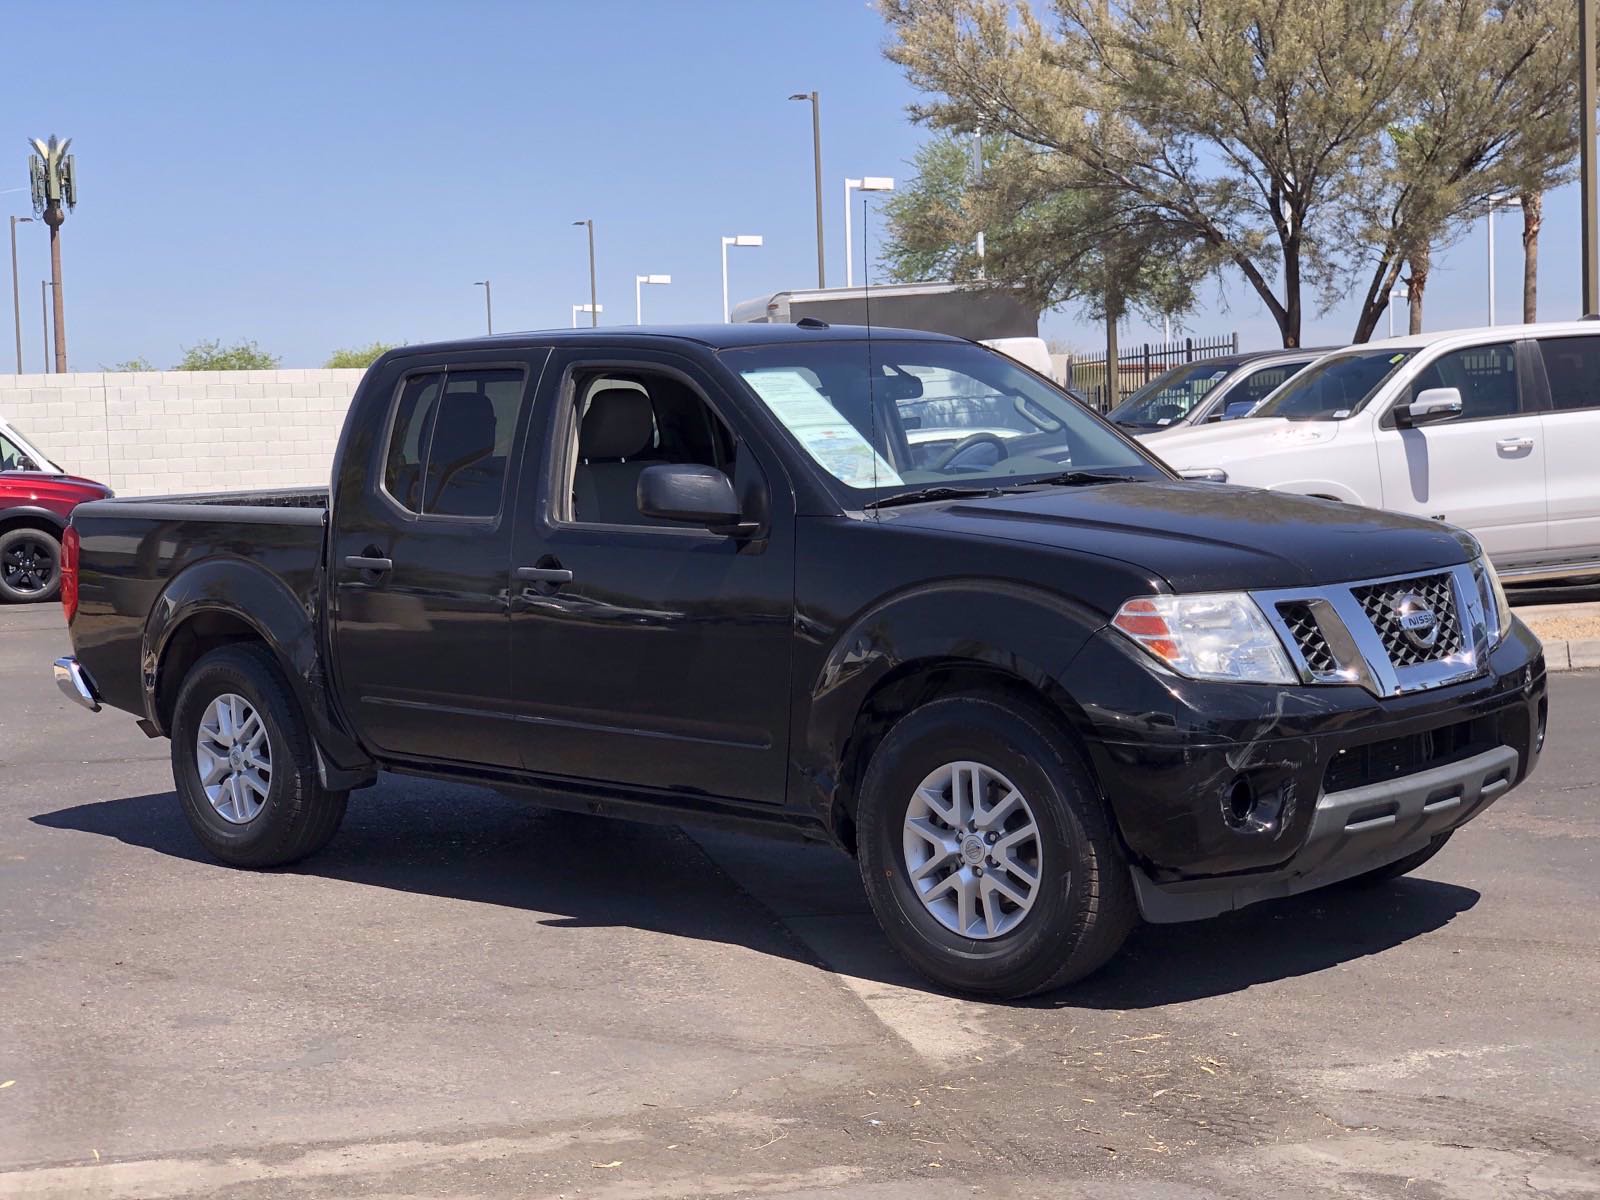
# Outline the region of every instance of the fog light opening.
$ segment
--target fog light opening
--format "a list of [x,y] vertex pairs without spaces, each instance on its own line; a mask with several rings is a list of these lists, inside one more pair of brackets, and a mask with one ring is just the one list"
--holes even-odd
[[1536,754],[1541,752],[1545,744],[1547,729],[1548,705],[1548,697],[1540,697],[1537,708],[1537,723],[1534,750]]
[[1244,828],[1248,826],[1256,803],[1254,792],[1248,780],[1241,776],[1234,783],[1227,795],[1224,807],[1225,818],[1230,825],[1236,828]]

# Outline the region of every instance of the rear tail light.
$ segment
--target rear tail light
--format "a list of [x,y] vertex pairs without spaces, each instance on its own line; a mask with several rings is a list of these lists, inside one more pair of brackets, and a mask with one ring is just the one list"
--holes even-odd
[[80,536],[77,530],[69,525],[63,536],[60,570],[60,597],[66,621],[70,624],[76,616],[79,603],[79,564]]

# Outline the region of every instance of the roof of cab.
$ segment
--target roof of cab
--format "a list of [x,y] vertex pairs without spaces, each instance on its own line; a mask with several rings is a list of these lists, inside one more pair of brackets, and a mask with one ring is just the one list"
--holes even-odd
[[489,349],[523,345],[577,345],[586,343],[604,345],[681,342],[691,342],[716,350],[732,348],[815,341],[852,341],[885,339],[954,342],[965,340],[944,334],[895,328],[848,325],[806,325],[747,322],[726,324],[618,326],[525,331],[404,346],[406,352],[432,352],[461,349]]

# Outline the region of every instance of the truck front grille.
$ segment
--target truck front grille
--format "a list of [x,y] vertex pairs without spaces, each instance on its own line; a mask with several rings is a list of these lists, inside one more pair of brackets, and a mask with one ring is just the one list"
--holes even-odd
[[1338,671],[1339,665],[1308,602],[1292,601],[1278,605],[1278,610],[1286,628],[1305,661],[1306,665],[1314,675],[1329,674]]
[[1262,590],[1252,594],[1277,632],[1304,684],[1360,686],[1381,697],[1453,684],[1481,674],[1488,645],[1485,591],[1477,563],[1392,578],[1367,579],[1310,588]]
[[[1447,659],[1461,652],[1463,642],[1450,575],[1435,574],[1351,589],[1382,641],[1395,667],[1406,667]],[[1420,645],[1401,625],[1402,611],[1406,605],[1420,603],[1420,607],[1433,615],[1435,623],[1429,643]]]

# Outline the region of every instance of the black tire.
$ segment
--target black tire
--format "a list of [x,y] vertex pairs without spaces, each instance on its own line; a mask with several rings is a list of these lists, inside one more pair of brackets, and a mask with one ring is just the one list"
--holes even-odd
[[[172,763],[175,782],[186,819],[205,849],[219,860],[234,866],[257,868],[281,866],[301,859],[323,848],[336,832],[345,812],[348,792],[326,790],[320,784],[311,736],[300,710],[270,652],[259,644],[238,644],[217,649],[205,655],[190,671],[179,694],[172,723]],[[243,698],[262,717],[272,767],[259,813],[240,824],[225,818],[213,806],[202,784],[196,750],[201,723],[212,702],[229,693]]]
[[1351,887],[1369,887],[1381,885],[1407,875],[1428,861],[1444,848],[1452,835],[1452,831],[1437,837],[1422,849],[1377,869],[1353,877],[1345,882]]
[[[1002,694],[948,696],[920,707],[896,723],[873,754],[864,779],[857,814],[859,864],[869,900],[889,940],[912,965],[937,984],[968,995],[1011,999],[1053,990],[1088,976],[1116,953],[1139,918],[1129,870],[1092,777],[1073,743],[1042,709]],[[932,915],[910,882],[902,838],[909,802],[923,780],[941,765],[963,760],[975,761],[1004,775],[1025,797],[1038,827],[1044,867],[1033,904],[1014,929],[991,938],[965,937]]]
[[51,532],[29,527],[18,527],[0,535],[0,600],[11,603],[46,602],[59,595],[61,550],[59,539]]

